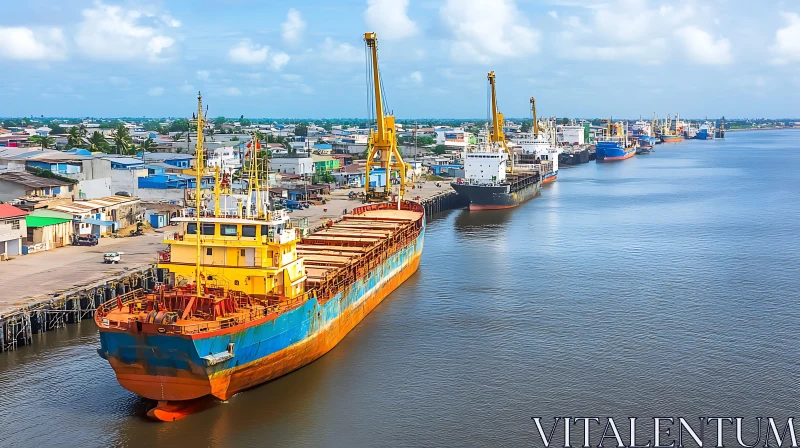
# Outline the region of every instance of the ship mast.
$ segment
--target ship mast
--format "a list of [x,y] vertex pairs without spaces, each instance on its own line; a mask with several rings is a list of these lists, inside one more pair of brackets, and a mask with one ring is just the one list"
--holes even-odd
[[205,121],[203,116],[202,103],[202,96],[199,91],[198,94],[197,127],[196,126],[197,138],[195,151],[196,159],[196,164],[195,168],[196,172],[195,205],[196,237],[196,265],[195,280],[197,291],[197,295],[201,297],[203,290],[203,283],[201,275],[201,259],[202,255],[201,236],[201,226],[200,219],[202,195],[201,183],[204,170],[204,156],[203,152],[204,138],[203,132]]
[[[377,50],[377,38],[375,32],[366,32],[364,36],[365,43],[370,50],[368,54],[367,69],[371,71],[375,110],[375,115],[377,123],[377,131],[370,130],[368,142],[365,178],[365,197],[367,201],[385,201],[390,199],[390,173],[392,168],[398,169],[400,174],[399,185],[399,201],[404,196],[405,188],[406,166],[397,147],[395,120],[394,115],[387,115],[384,110],[384,101],[379,70]],[[370,190],[370,171],[375,161],[375,156],[380,153],[380,164],[385,170],[386,176],[385,189],[381,194],[377,190],[377,185],[374,190]],[[393,155],[395,159],[395,164],[391,164]]]
[[495,75],[494,71],[490,71],[487,76],[488,80],[490,84],[491,92],[492,122],[492,130],[490,133],[490,140],[492,143],[496,143],[503,147],[509,156],[509,167],[511,172],[513,172],[514,164],[514,158],[512,153],[507,146],[503,130],[504,122],[504,118],[502,113],[498,112],[496,96],[495,79]]
[[533,125],[534,133],[535,137],[538,139],[539,132],[538,125],[535,102],[535,98],[531,96],[530,101],[532,112]]

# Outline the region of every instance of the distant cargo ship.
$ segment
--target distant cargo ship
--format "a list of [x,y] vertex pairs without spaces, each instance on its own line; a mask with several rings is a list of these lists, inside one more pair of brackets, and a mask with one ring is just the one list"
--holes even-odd
[[625,130],[623,123],[611,124],[609,119],[607,129],[605,135],[599,138],[596,147],[596,160],[599,162],[621,161],[633,157],[636,153],[636,142],[631,140]]
[[668,115],[662,127],[661,132],[660,139],[662,143],[671,143],[682,142],[685,138],[683,134],[683,127],[680,125],[679,116],[676,114],[675,127],[674,131],[673,128],[670,116]]
[[707,122],[700,126],[700,127],[696,134],[695,133],[694,139],[701,140],[710,140],[714,139],[715,133],[713,127],[713,123]]
[[536,196],[541,188],[541,174],[536,171],[514,171],[514,154],[508,147],[503,129],[503,114],[498,112],[497,108],[495,82],[495,74],[492,70],[487,77],[491,88],[492,126],[487,139],[476,147],[467,149],[464,154],[465,177],[451,184],[452,188],[469,203],[469,210],[488,210],[509,208],[514,207]]
[[[551,163],[546,163],[534,169],[540,173],[542,185],[556,181],[559,168],[559,157],[561,153],[561,149],[557,146],[556,137],[556,126],[554,120],[546,120],[542,123],[539,122],[536,111],[535,100],[532,96],[530,100],[533,120],[532,132],[518,134],[510,141],[521,150],[519,163],[524,164],[534,164],[538,161]],[[529,157],[533,157],[532,161]]]
[[670,143],[681,142],[685,140],[683,136],[681,135],[661,135],[660,139],[662,143]]

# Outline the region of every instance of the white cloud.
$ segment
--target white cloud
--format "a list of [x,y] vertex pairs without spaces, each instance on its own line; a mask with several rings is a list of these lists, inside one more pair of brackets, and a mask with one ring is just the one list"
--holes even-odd
[[272,56],[270,64],[273,70],[279,71],[280,69],[290,61],[290,57],[287,53],[279,52]]
[[78,25],[75,42],[80,50],[89,58],[103,60],[145,60],[154,62],[166,60],[174,49],[176,38],[171,35],[169,29],[180,26],[180,22],[166,15],[167,21],[157,19],[153,13],[104,4],[98,0],[93,7],[82,10],[83,19]]
[[185,93],[190,93],[194,91],[195,90],[193,85],[189,84],[188,81],[184,81],[183,85],[180,88],[181,91]]
[[549,16],[555,19],[558,19],[558,12],[554,10],[552,10],[548,12],[548,14]]
[[162,96],[165,90],[163,87],[153,87],[148,90],[147,93],[150,96]]
[[368,0],[367,4],[367,8],[364,13],[364,19],[367,25],[372,28],[377,33],[379,38],[394,39],[400,39],[410,37],[418,34],[419,30],[417,26],[408,16],[407,12],[409,0]]
[[713,65],[724,65],[728,64],[732,61],[731,48],[731,44],[728,39],[722,38],[715,40],[710,34],[695,26],[686,26],[679,29],[675,32],[684,45],[686,53],[693,61],[700,64]]
[[[660,5],[649,0],[612,0],[607,3],[597,4],[587,10],[588,20],[584,25],[580,17],[570,16],[563,20],[566,26],[558,35],[557,39],[560,44],[558,57],[579,60],[620,61],[645,65],[659,65],[668,57],[677,57],[682,61],[711,65],[722,65],[732,62],[731,42],[723,37],[714,37],[700,25],[706,25],[706,18],[716,15],[707,5],[690,0],[677,1]],[[678,54],[673,53],[678,49],[682,51]]]
[[517,8],[514,0],[447,0],[440,9],[440,17],[452,36],[451,55],[454,61],[488,63],[498,59],[518,57],[539,52],[540,32],[529,26],[525,17]]
[[417,87],[422,86],[424,82],[424,78],[423,74],[419,71],[415,71],[402,78],[403,83],[408,85]]
[[210,72],[206,70],[200,70],[196,72],[196,75],[197,79],[204,81],[208,81],[210,77]]
[[35,31],[26,27],[0,27],[0,58],[23,60],[65,60],[66,40],[61,28],[52,28]]
[[302,18],[300,12],[292,8],[288,12],[286,21],[282,23],[281,27],[282,31],[282,37],[285,43],[294,44],[300,42],[304,31],[306,27],[306,23]]
[[786,64],[800,61],[800,15],[793,13],[781,13],[787,26],[777,30],[775,43],[770,49],[774,57],[773,63],[780,64]]
[[233,62],[241,64],[257,64],[265,62],[268,56],[269,48],[268,46],[260,46],[247,39],[241,41],[234,47],[229,50],[229,57]]
[[226,96],[241,96],[242,92],[239,88],[235,87],[226,87],[221,90],[221,93]]
[[324,59],[330,62],[335,62],[347,64],[351,64],[359,62],[363,62],[363,51],[359,51],[353,46],[347,43],[338,42],[327,36],[320,48],[320,53]]

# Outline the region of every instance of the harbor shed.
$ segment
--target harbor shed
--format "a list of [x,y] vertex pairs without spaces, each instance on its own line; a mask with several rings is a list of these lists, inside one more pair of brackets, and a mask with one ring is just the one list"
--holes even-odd
[[50,250],[54,248],[61,247],[71,244],[74,231],[72,215],[66,213],[45,209],[38,209],[26,216],[28,253]]

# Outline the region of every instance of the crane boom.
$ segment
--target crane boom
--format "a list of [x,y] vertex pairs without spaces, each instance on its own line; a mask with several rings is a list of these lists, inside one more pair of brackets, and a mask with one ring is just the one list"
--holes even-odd
[[531,96],[530,101],[532,112],[534,134],[537,138],[539,134],[537,115],[536,113],[535,98]]
[[[403,198],[405,191],[406,165],[398,149],[394,116],[385,114],[382,93],[377,51],[377,37],[375,32],[366,32],[364,36],[365,43],[370,50],[369,54],[371,60],[367,62],[372,73],[372,82],[375,101],[375,110],[377,125],[377,131],[370,130],[368,142],[365,178],[365,197],[367,201],[385,201],[390,199],[390,174],[393,169],[397,169],[400,175],[399,184],[399,199]],[[378,192],[377,185],[374,189],[370,189],[370,173],[375,157],[380,152],[380,166],[385,169],[386,177],[386,184],[383,192]],[[391,162],[394,156],[394,163]]]
[[509,168],[513,173],[514,161],[513,154],[507,145],[503,129],[504,123],[504,117],[502,113],[498,112],[495,83],[495,71],[490,71],[487,76],[491,90],[492,125],[492,130],[490,134],[490,142],[500,144],[505,150],[509,157]]

